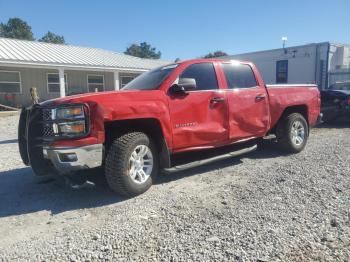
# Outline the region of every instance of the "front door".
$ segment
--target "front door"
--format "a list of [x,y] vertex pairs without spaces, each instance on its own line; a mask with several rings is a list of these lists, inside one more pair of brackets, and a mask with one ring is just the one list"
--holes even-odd
[[229,111],[229,137],[231,141],[235,141],[248,138],[264,136],[268,130],[270,118],[268,99],[266,90],[264,85],[258,83],[250,65],[242,63],[223,63],[222,66],[227,84],[227,96]]
[[175,94],[169,95],[169,105],[171,117],[173,133],[173,147],[175,151],[181,151],[189,148],[214,146],[223,142],[228,139],[227,109],[227,103],[225,91],[219,89],[216,73],[213,63],[204,62],[190,65],[178,76],[178,82],[180,78],[188,78],[195,79],[196,85],[196,89],[180,94]]

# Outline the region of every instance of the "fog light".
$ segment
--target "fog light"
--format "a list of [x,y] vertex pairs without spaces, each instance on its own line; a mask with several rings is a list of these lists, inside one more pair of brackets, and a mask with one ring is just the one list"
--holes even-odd
[[62,153],[60,154],[59,155],[60,161],[63,162],[75,162],[79,159],[77,159],[77,155],[74,153]]

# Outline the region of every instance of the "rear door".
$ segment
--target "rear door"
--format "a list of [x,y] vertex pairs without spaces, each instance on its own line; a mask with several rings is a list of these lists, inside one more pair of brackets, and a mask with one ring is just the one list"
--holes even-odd
[[169,94],[169,106],[170,110],[173,134],[173,149],[179,151],[191,148],[199,147],[214,146],[223,142],[228,139],[227,106],[227,101],[225,91],[220,89],[214,64],[210,62],[192,64],[185,68],[180,74],[178,78],[191,78],[196,80],[196,89],[192,91],[188,91],[184,94]]
[[251,65],[239,62],[229,62],[227,63],[222,63],[222,69],[226,79],[228,107],[229,113],[229,137],[231,141],[235,141],[253,137],[260,137],[266,134],[269,126],[270,117],[269,116],[269,107],[267,93],[265,86],[261,83],[259,84],[252,69]]

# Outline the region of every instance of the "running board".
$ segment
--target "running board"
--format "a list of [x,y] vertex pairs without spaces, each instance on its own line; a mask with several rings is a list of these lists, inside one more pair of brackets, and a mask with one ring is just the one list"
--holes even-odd
[[178,171],[180,171],[196,167],[206,164],[214,162],[220,160],[228,159],[229,158],[239,156],[253,151],[257,149],[257,145],[253,145],[253,146],[245,148],[235,151],[221,155],[205,159],[192,162],[181,165],[175,166],[171,168],[169,168],[163,169],[163,173],[170,173]]

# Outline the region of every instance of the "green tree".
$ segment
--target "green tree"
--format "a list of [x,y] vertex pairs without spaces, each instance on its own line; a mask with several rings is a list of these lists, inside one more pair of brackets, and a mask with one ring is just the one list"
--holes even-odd
[[19,39],[30,40],[35,40],[33,36],[32,30],[28,23],[24,21],[19,18],[10,18],[7,23],[0,23],[0,36],[2,37]]
[[125,54],[137,57],[143,58],[158,59],[161,57],[161,53],[160,51],[156,51],[156,48],[151,46],[151,45],[146,42],[143,42],[139,44],[133,44],[128,47],[124,53]]
[[228,54],[222,51],[218,50],[218,51],[213,52],[215,53],[210,53],[202,57],[205,58],[212,58],[224,56],[227,56]]
[[52,32],[48,31],[42,38],[38,40],[38,41],[42,42],[58,44],[65,44],[65,40],[63,36],[58,35]]

